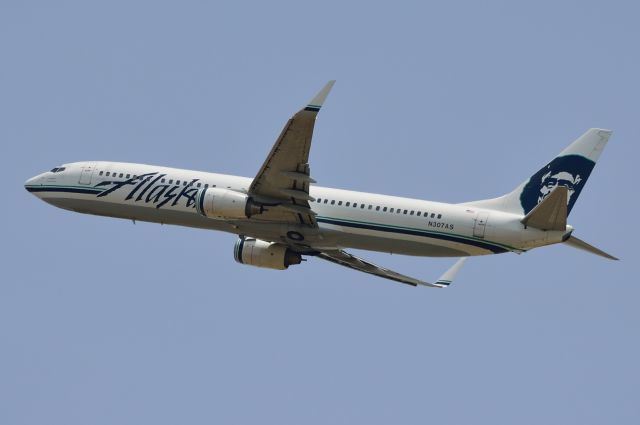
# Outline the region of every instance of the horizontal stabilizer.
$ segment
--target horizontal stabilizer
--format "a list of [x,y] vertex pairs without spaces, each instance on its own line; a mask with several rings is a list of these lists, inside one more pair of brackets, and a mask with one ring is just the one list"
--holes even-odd
[[567,186],[557,186],[554,190],[531,210],[521,221],[523,225],[543,230],[565,230],[567,223],[567,210],[568,190]]
[[591,245],[571,235],[564,243],[575,248],[577,248],[611,260],[619,260],[619,259]]

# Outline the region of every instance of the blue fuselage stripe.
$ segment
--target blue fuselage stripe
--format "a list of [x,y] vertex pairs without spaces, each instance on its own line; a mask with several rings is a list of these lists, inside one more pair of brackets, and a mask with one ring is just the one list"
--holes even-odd
[[94,194],[99,194],[103,192],[103,189],[88,188],[74,187],[48,187],[44,186],[40,187],[31,186],[27,186],[26,190],[30,192],[62,192],[71,193]]

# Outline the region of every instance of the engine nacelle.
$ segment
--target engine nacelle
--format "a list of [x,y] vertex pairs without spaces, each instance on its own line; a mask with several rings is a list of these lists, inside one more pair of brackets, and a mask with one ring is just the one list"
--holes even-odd
[[209,218],[222,219],[242,219],[251,217],[253,215],[261,213],[263,209],[258,205],[254,204],[251,198],[246,194],[227,189],[217,188],[201,188],[196,195],[196,209],[198,213]]
[[286,245],[250,238],[239,238],[236,243],[234,249],[234,257],[237,262],[258,267],[282,270],[286,269],[291,265],[301,264],[302,259],[301,255],[289,249]]

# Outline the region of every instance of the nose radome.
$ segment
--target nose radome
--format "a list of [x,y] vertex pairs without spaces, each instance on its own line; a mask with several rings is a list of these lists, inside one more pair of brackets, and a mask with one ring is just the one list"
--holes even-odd
[[33,186],[38,185],[41,177],[41,175],[38,175],[33,177],[32,177],[27,180],[26,181],[24,185],[24,186],[27,191],[32,191],[30,190]]

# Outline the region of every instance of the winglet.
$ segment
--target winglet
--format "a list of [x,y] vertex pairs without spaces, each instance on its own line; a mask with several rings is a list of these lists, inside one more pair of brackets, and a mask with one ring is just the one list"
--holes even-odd
[[434,284],[435,286],[444,287],[448,287],[452,282],[462,266],[466,260],[466,257],[461,258],[438,279]]
[[335,83],[335,80],[330,80],[316,95],[303,110],[308,111],[318,112],[321,108],[325,100],[332,88]]

